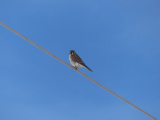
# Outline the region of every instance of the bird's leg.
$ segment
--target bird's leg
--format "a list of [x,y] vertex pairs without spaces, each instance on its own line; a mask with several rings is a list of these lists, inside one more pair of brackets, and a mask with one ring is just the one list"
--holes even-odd
[[74,67],[77,71],[77,67],[75,66]]

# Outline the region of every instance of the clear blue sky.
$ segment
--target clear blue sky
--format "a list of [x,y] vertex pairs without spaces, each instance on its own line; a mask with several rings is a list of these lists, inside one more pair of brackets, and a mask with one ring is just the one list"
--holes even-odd
[[[78,69],[120,95],[154,116],[160,119],[160,0],[10,0],[12,1],[5,0],[0,2],[0,9],[1,21],[8,25],[30,39],[54,54],[68,63],[69,63],[68,54],[69,50],[75,50],[87,65],[94,71],[93,73],[84,68]],[[0,118],[3,120],[152,120],[150,118],[98,86],[40,50],[28,43],[18,36],[0,25],[0,49],[1,53],[0,66]]]

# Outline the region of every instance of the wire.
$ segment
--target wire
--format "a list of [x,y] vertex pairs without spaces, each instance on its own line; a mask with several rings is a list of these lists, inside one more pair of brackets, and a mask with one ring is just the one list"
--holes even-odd
[[0,24],[4,27],[8,29],[14,33],[21,37],[28,42],[32,44],[38,48],[45,52],[56,59],[72,69],[88,79],[98,85],[103,88],[109,92],[122,100],[135,108],[148,116],[155,120],[159,120],[157,119],[153,116],[143,110],[137,106],[125,99],[116,93],[112,91],[103,85],[99,83],[93,79],[81,72],[70,65],[64,61],[57,57],[55,55],[48,51],[43,48],[32,41],[16,31],[0,21]]

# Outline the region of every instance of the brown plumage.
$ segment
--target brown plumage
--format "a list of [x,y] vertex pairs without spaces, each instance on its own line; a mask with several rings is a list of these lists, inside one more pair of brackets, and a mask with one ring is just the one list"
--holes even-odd
[[69,59],[71,63],[76,69],[82,67],[83,67],[93,72],[89,67],[87,67],[80,57],[79,58],[78,54],[75,54],[77,53],[73,50],[72,49],[69,53]]

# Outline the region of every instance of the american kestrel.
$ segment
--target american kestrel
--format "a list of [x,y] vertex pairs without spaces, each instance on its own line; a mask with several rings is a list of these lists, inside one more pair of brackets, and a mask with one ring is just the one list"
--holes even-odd
[[74,67],[76,69],[82,67],[87,69],[93,72],[89,67],[87,67],[80,57],[79,58],[78,54],[75,54],[77,53],[73,50],[72,49],[69,53],[69,58],[70,62]]

